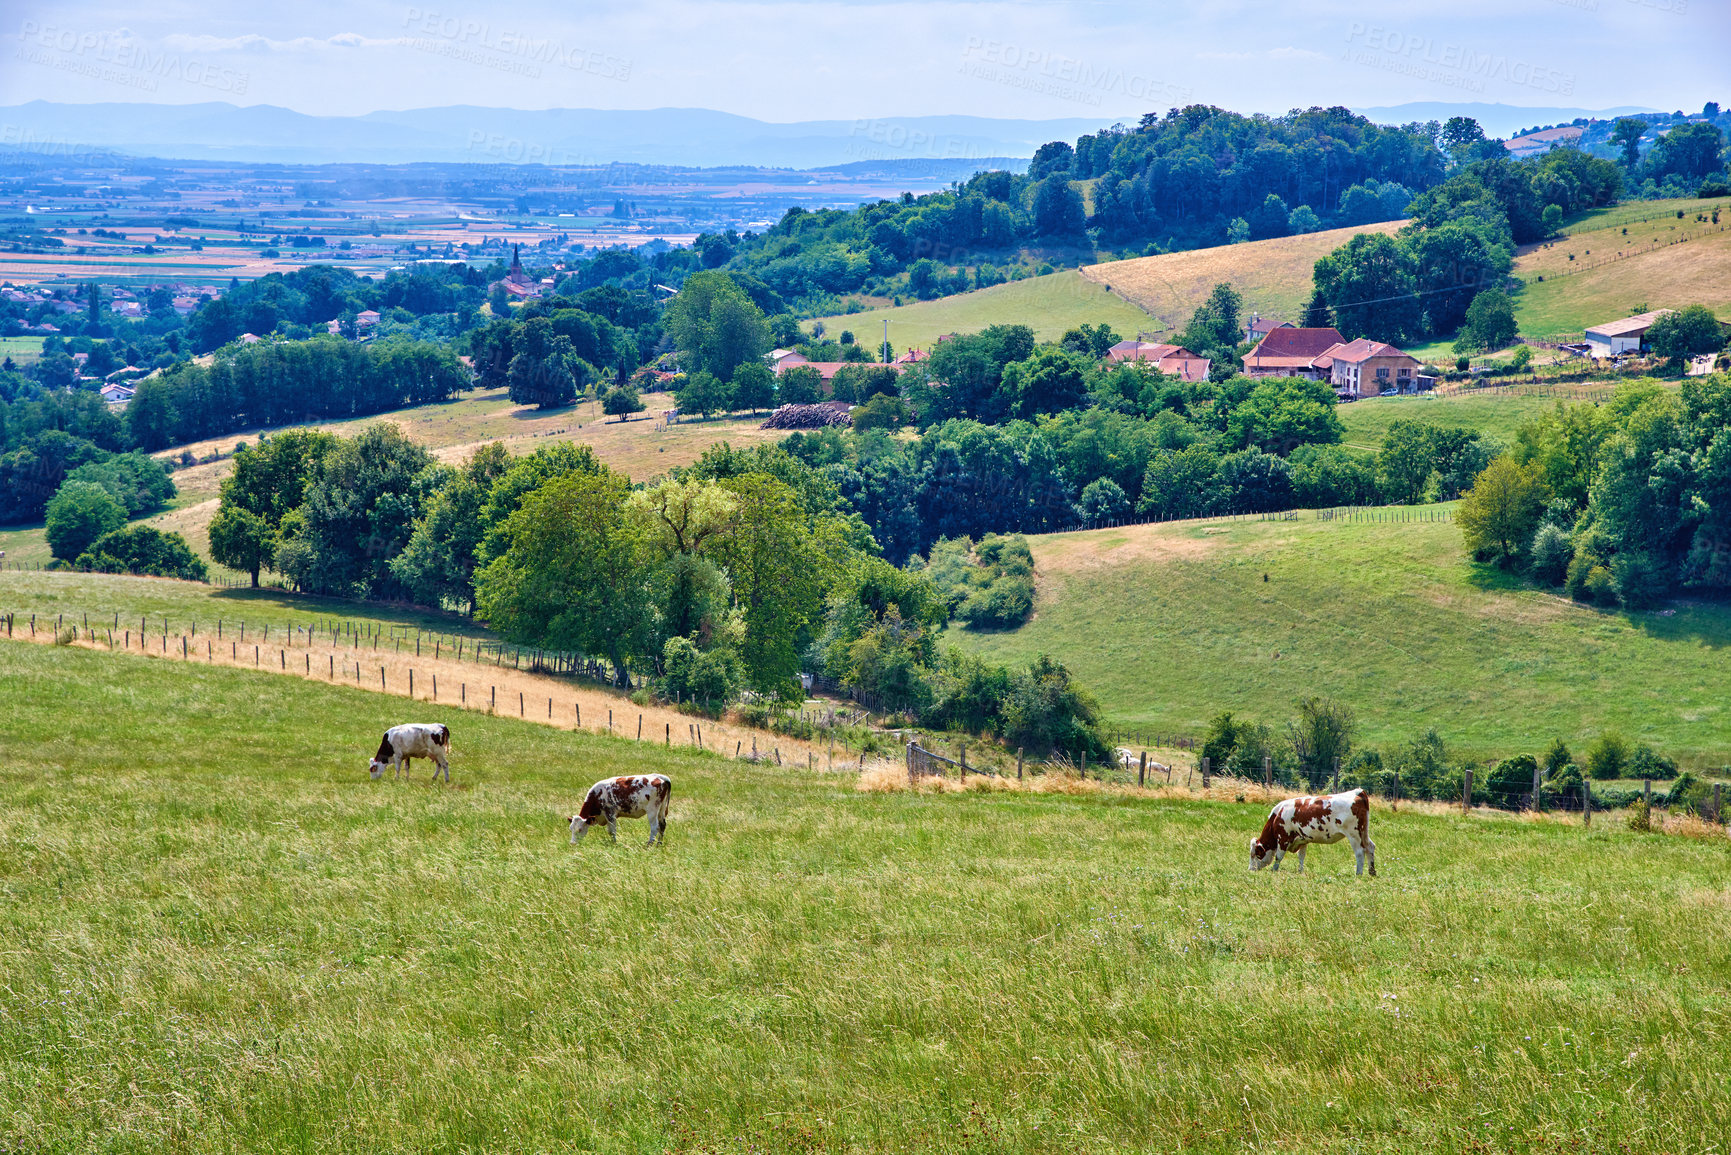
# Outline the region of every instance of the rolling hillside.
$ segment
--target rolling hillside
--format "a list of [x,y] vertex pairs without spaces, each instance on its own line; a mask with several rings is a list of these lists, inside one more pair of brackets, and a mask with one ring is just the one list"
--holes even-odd
[[1188,522],[1031,538],[1040,586],[1034,619],[1019,630],[979,635],[953,628],[948,639],[997,662],[1020,663],[1047,652],[1070,666],[1115,721],[1199,736],[1212,715],[1228,710],[1280,725],[1299,696],[1322,693],[1346,700],[1358,711],[1363,740],[1373,745],[1403,740],[1434,726],[1460,753],[1487,758],[1540,749],[1559,735],[1573,747],[1612,727],[1694,765],[1723,765],[1731,756],[1731,717],[1722,695],[1724,649],[1731,644],[1731,606],[1686,600],[1658,613],[1605,613],[1546,593],[1515,588],[1498,572],[1468,564],[1457,525],[1442,521],[1400,522],[1396,511],[1380,511],[1378,522],[1319,521],[1309,513],[1294,521]]
[[1311,293],[1314,262],[1359,233],[1393,233],[1405,223],[1396,221],[1112,262],[1081,269],[1081,276],[1109,288],[1173,328],[1182,328],[1217,283],[1231,283],[1243,296],[1246,311],[1298,323],[1300,310]]
[[[1520,332],[1527,337],[1578,337],[1587,326],[1657,308],[1704,303],[1724,319],[1731,318],[1731,197],[1708,200],[1637,201],[1590,213],[1569,227],[1566,237],[1526,249],[1517,258],[1515,273],[1526,283],[1516,302]],[[1720,222],[1711,222],[1716,209]]]
[[1033,328],[1037,341],[1057,340],[1067,330],[1083,323],[1106,323],[1126,338],[1161,326],[1140,309],[1085,278],[1086,271],[1069,270],[938,299],[821,318],[829,335],[850,329],[862,344],[872,347],[883,339],[883,322],[889,320],[889,340],[898,353],[911,348],[929,349],[936,338],[951,333],[974,332],[993,324],[1025,324]]

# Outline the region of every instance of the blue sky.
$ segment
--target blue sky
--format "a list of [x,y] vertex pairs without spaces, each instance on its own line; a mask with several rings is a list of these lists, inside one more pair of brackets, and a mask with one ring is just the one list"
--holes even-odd
[[321,116],[461,103],[526,109],[708,107],[773,121],[946,114],[1039,118],[1124,117],[1194,101],[1269,113],[1309,104],[1384,106],[1413,101],[1483,101],[1525,106],[1643,106],[1694,111],[1708,99],[1731,105],[1731,1],[1711,0],[1430,0],[1379,6],[1325,0],[1091,3],[668,0],[490,4],[477,0],[437,0],[413,4],[297,0],[291,4],[164,0],[148,3],[0,0],[0,35],[8,39],[0,71],[0,105],[30,100],[270,103]]

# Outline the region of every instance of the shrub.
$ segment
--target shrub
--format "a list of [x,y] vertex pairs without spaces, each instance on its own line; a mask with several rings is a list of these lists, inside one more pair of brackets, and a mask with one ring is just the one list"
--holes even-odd
[[1087,526],[1091,527],[1123,519],[1130,512],[1130,503],[1122,488],[1110,478],[1100,477],[1089,483],[1083,490],[1075,507],[1076,516]]
[[1521,754],[1501,761],[1486,775],[1483,786],[1492,805],[1507,809],[1519,809],[1523,796],[1532,793],[1538,762],[1531,754]]
[[1531,549],[1531,565],[1533,578],[1547,585],[1554,586],[1562,584],[1567,578],[1568,568],[1573,552],[1570,536],[1566,531],[1547,521],[1539,527],[1533,538]]
[[1618,600],[1617,584],[1610,570],[1603,565],[1595,565],[1588,571],[1583,587],[1586,599],[1601,605],[1616,605]]
[[707,651],[699,650],[691,640],[680,636],[667,640],[663,648],[663,694],[678,699],[691,699],[711,705],[726,704],[736,697],[745,680],[743,666],[738,655],[729,647],[719,646]]
[[1641,832],[1648,832],[1652,829],[1651,822],[1650,805],[1643,799],[1635,802],[1629,806],[1627,816],[1627,824],[1630,830]]
[[93,482],[72,480],[62,484],[46,506],[46,537],[54,558],[71,561],[79,557],[98,539],[122,527],[127,520],[125,507],[103,487]]
[[608,390],[601,401],[604,414],[611,416],[619,416],[622,421],[627,419],[629,414],[643,410],[647,407],[641,400],[636,389],[629,385],[619,385]]
[[195,555],[184,537],[178,533],[164,533],[149,525],[133,525],[104,535],[76,560],[80,568],[107,573],[121,573],[174,578],[190,581],[205,581],[208,575],[204,561]]
[[1628,777],[1646,779],[1669,780],[1678,777],[1678,768],[1674,761],[1657,753],[1644,743],[1635,749],[1629,763]]
[[1631,761],[1631,753],[1628,742],[1619,734],[1612,732],[1601,735],[1588,750],[1586,770],[1591,778],[1600,780],[1626,777],[1625,772]]

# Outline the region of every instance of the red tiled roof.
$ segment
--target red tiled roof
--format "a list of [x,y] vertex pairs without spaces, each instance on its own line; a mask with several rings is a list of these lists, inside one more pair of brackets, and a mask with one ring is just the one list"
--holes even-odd
[[1314,359],[1334,346],[1345,343],[1343,336],[1334,328],[1308,328],[1285,327],[1272,330],[1244,359],[1245,368],[1308,368]]
[[1334,346],[1315,358],[1316,367],[1329,368],[1335,360],[1351,364],[1360,364],[1375,357],[1405,357],[1416,360],[1397,348],[1385,343],[1361,338]]

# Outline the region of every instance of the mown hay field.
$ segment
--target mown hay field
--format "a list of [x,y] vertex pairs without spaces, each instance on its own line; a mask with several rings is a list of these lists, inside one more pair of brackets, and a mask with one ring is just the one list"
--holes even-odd
[[[1308,873],[1248,874],[1245,855],[1261,806],[1127,795],[861,792],[847,775],[748,765],[419,704],[413,716],[453,726],[453,787],[368,781],[364,761],[403,703],[350,688],[76,648],[0,643],[0,1132],[8,1149],[71,1151],[1439,1151],[1712,1151],[1731,1127],[1726,1070],[1731,882],[1726,843],[1501,816],[1372,812],[1381,877],[1356,878],[1342,846],[1311,852]],[[675,783],[667,845],[646,851],[641,821],[570,849],[563,820],[596,777],[666,771]]]
[[1304,303],[1311,294],[1314,263],[1359,233],[1384,234],[1396,232],[1405,222],[1395,221],[1118,261],[1084,268],[1080,275],[1109,288],[1176,330],[1183,328],[1217,283],[1230,283],[1243,297],[1245,311],[1299,324]]

